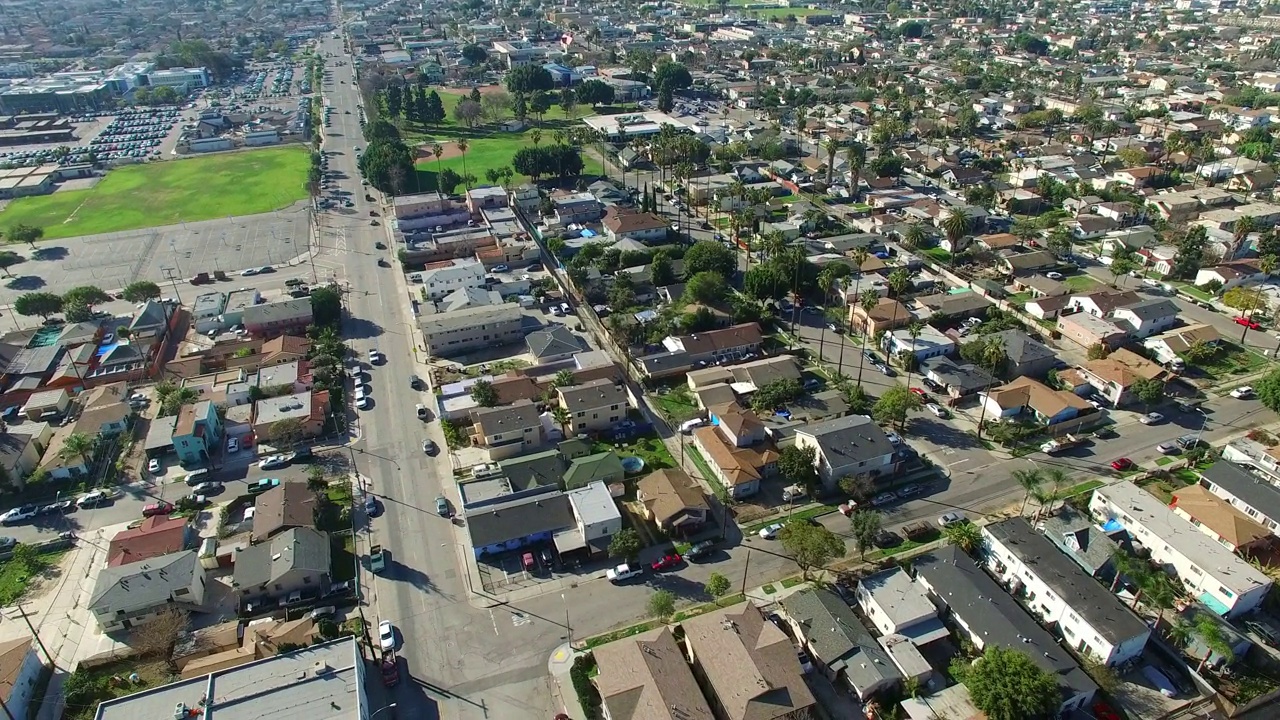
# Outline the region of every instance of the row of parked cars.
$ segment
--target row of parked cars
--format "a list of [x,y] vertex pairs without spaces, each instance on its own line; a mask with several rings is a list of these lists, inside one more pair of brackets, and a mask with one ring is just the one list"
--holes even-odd
[[0,525],[9,526],[20,524],[38,517],[72,512],[78,509],[85,509],[99,507],[112,501],[117,497],[117,493],[109,489],[90,491],[74,499],[57,500],[53,502],[42,504],[26,504],[9,510],[0,515]]

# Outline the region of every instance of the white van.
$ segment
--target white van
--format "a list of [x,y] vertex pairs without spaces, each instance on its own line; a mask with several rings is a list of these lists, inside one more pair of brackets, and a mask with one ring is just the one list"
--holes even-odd
[[208,480],[209,478],[209,469],[198,469],[188,474],[185,479],[185,484],[192,487]]
[[680,425],[680,432],[687,435],[697,428],[706,425],[706,420],[699,418],[695,418],[685,422]]

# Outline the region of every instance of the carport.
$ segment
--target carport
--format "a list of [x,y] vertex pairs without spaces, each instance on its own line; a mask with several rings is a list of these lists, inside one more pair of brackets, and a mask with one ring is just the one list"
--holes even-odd
[[161,458],[168,455],[174,451],[172,438],[177,422],[177,415],[157,418],[151,421],[145,440],[144,447],[145,454],[148,459]]

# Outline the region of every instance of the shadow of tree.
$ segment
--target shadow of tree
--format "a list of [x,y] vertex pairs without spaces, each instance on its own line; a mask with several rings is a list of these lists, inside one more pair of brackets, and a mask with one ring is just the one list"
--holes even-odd
[[28,291],[36,290],[45,286],[46,284],[45,280],[37,276],[23,275],[25,276],[16,276],[12,278],[6,283],[6,287],[13,290]]
[[62,260],[69,256],[69,250],[61,246],[40,246],[32,255],[32,259],[38,261],[53,261]]

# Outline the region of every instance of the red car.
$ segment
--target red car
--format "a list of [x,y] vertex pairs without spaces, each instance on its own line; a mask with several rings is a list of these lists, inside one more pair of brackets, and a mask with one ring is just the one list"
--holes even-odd
[[682,560],[681,556],[677,553],[671,553],[653,562],[651,566],[653,571],[662,571],[674,568],[679,565]]
[[149,517],[159,515],[168,515],[172,513],[174,509],[174,505],[167,502],[160,502],[147,505],[143,508],[143,513],[144,517]]
[[917,387],[910,388],[910,392],[920,397],[922,401],[928,402],[929,400],[928,394],[922,389]]
[[1121,720],[1121,716],[1106,703],[1102,701],[1097,701],[1092,708],[1094,717],[1098,720]]
[[1114,470],[1121,471],[1127,470],[1135,466],[1134,465],[1133,461],[1127,458],[1121,458],[1111,462],[1110,465]]
[[1243,326],[1247,326],[1249,329],[1256,330],[1260,330],[1262,325],[1248,318],[1242,316],[1234,317],[1234,322]]

